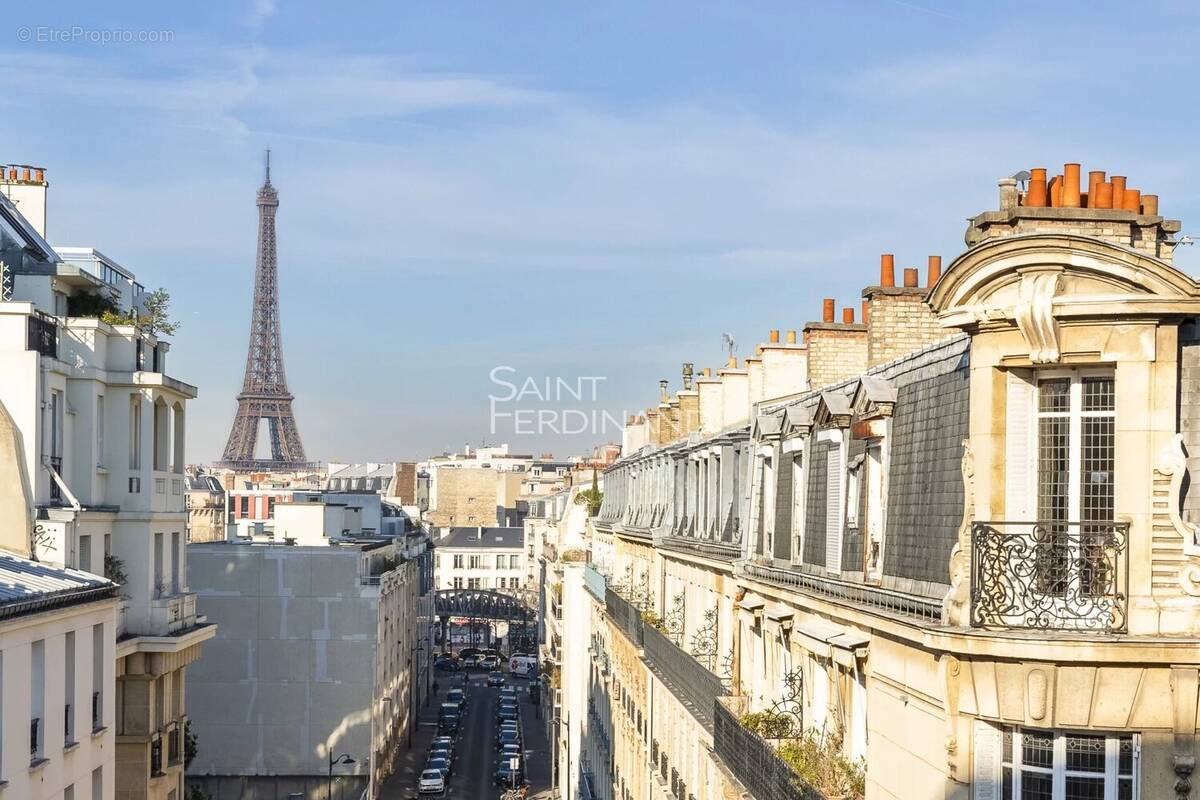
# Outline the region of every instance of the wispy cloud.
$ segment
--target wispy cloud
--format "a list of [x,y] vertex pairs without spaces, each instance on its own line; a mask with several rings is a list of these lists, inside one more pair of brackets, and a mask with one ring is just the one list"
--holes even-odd
[[256,28],[260,27],[271,17],[276,13],[276,4],[275,0],[250,0],[250,6],[248,16],[248,23],[251,27]]

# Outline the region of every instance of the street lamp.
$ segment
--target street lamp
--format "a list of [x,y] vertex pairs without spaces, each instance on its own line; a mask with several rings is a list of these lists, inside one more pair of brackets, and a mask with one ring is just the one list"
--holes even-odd
[[333,770],[334,766],[340,764],[350,765],[356,763],[355,759],[348,754],[342,754],[335,759],[331,751],[329,755],[328,782],[327,793],[327,800],[332,800]]

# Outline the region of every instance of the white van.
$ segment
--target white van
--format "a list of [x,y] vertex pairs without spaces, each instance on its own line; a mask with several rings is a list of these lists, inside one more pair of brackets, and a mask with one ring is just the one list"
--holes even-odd
[[528,676],[531,668],[536,676],[537,663],[537,659],[532,656],[521,654],[514,654],[509,660],[509,672],[518,676]]

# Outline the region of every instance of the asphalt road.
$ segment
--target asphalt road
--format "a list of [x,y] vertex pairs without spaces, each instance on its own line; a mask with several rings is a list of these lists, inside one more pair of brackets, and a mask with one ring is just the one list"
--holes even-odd
[[[493,800],[500,797],[502,790],[494,784],[497,755],[494,743],[497,725],[495,717],[500,689],[486,687],[485,673],[474,673],[466,679],[468,705],[455,748],[455,758],[444,800]],[[380,795],[383,800],[405,800],[416,795],[418,777],[437,727],[436,715],[446,691],[460,686],[461,677],[438,673],[439,695],[422,708],[412,750],[402,753],[396,771],[382,786]],[[526,767],[530,780],[530,798],[545,788],[549,773],[548,759],[549,753],[543,726],[534,717],[534,708],[530,702],[525,679],[516,679],[509,682],[518,688],[522,718],[523,746],[526,751]]]

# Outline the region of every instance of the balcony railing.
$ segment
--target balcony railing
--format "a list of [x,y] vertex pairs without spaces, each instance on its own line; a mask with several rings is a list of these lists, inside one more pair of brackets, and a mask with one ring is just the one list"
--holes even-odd
[[54,358],[58,358],[58,326],[54,319],[44,313],[36,312],[28,317],[27,338],[27,350],[36,352]]
[[971,592],[971,620],[973,626],[1065,630],[1086,630],[1115,633],[1127,628],[1128,584],[1128,524],[1108,521],[1063,522],[1039,521],[1035,522],[977,522],[972,525]]
[[737,562],[735,566],[735,574],[744,576],[855,605],[871,607],[895,614],[936,622],[941,620],[942,608],[941,599],[918,596],[866,584],[818,576],[802,572],[796,568],[782,568],[747,562]]
[[41,718],[33,717],[30,722],[30,753],[31,761],[36,761],[39,757],[41,752],[40,743],[40,728]]
[[163,774],[162,765],[162,741],[159,737],[151,743],[150,762],[150,776],[155,777]]
[[721,760],[756,800],[825,800],[824,796],[814,788],[802,782],[800,778],[776,752],[774,748],[755,733],[745,728],[734,714],[720,702],[715,705],[714,736],[714,749]]
[[[58,502],[62,501],[62,494],[61,487],[58,481],[51,474],[49,486],[49,496],[51,501]],[[62,456],[49,456],[48,461],[51,468],[60,476],[62,475],[63,461]]]
[[723,560],[731,561],[742,557],[742,548],[740,544],[698,538],[686,536],[666,536],[655,542],[657,546],[665,549],[686,552],[690,552]]
[[177,727],[171,729],[168,735],[168,763],[173,764],[177,763],[181,760],[182,756],[180,748],[180,729]]
[[92,693],[91,703],[92,709],[92,727],[93,731],[98,731],[103,727],[102,722],[102,711],[101,694],[98,690]]
[[605,594],[606,611],[618,626],[633,642],[635,646],[642,646],[644,625],[639,610],[612,589],[607,587]]
[[643,626],[644,656],[652,670],[668,687],[675,696],[708,730],[712,731],[714,707],[717,697],[725,695],[726,691],[720,678],[708,670],[653,626]]

